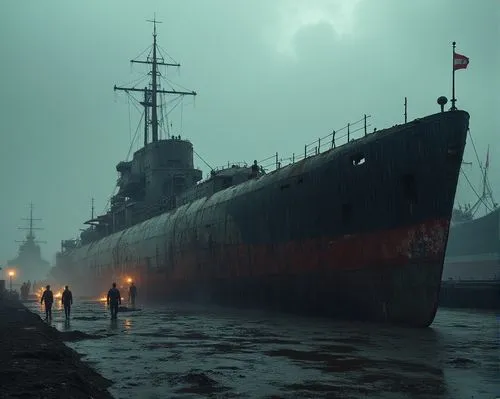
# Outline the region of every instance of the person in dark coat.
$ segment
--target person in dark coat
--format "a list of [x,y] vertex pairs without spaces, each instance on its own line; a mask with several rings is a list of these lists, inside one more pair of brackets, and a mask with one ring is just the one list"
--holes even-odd
[[112,283],[112,288],[108,291],[107,298],[107,303],[110,308],[111,315],[111,319],[116,319],[117,317],[118,310],[118,306],[121,305],[121,295],[119,291],[116,287],[116,283]]
[[70,291],[68,286],[65,286],[65,289],[62,294],[61,300],[64,307],[66,320],[70,318],[71,307],[73,303],[72,292]]
[[42,295],[40,304],[45,303],[46,320],[51,319],[52,319],[52,311],[51,313],[52,306],[54,299],[52,291],[50,289],[50,285],[47,285],[45,290]]
[[135,307],[135,302],[137,294],[137,289],[133,282],[132,281],[129,290],[129,300],[131,304],[132,307]]

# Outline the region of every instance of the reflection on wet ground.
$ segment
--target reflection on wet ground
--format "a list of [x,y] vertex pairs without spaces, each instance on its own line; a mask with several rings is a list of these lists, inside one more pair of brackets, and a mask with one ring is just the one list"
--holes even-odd
[[[75,302],[70,323],[65,323],[63,310],[54,309],[53,325],[65,334],[69,345],[80,353],[104,376],[116,382],[109,392],[120,398],[207,397],[333,397],[360,398],[369,397],[392,398],[493,398],[500,394],[500,318],[493,313],[440,309],[431,328],[415,329],[365,323],[347,323],[264,312],[182,304],[159,307],[149,307],[133,312],[120,312],[116,321],[110,319],[103,302]],[[41,312],[40,304],[27,304],[34,312]]]

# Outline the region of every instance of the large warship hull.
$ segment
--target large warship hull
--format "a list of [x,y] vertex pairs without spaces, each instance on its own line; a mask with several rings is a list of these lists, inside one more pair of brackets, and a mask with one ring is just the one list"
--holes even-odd
[[236,305],[258,306],[352,319],[395,322],[416,326],[427,326],[433,321],[437,307],[449,226],[470,116],[464,111],[443,112],[377,132],[279,169],[275,171],[191,202],[85,246],[64,252],[54,271],[61,283],[72,285],[74,293],[103,295],[114,280],[120,285],[128,276],[136,282],[141,300],[193,299]]

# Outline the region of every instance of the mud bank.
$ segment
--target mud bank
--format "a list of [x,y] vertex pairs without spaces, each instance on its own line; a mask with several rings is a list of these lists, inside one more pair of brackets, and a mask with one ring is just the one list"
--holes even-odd
[[26,309],[19,301],[5,300],[0,300],[0,398],[89,398],[102,399],[114,398],[106,389],[113,383],[101,376],[80,360],[80,355],[65,345],[63,341],[65,337],[54,328],[45,323],[39,316]]

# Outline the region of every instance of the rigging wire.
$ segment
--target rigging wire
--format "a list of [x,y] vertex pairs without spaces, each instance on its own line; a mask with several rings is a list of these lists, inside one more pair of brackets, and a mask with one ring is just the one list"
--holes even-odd
[[470,127],[468,130],[468,131],[472,146],[479,166],[480,167],[482,171],[483,169],[483,167],[479,157],[470,131]]
[[461,174],[462,173],[466,180],[469,185],[480,202],[483,203],[483,204],[488,211],[491,212],[492,210],[484,200],[482,196],[479,195],[467,176],[462,167],[460,169]]
[[128,110],[129,128],[129,143],[131,140],[132,133],[131,128],[131,109],[130,96],[127,96],[128,102]]
[[182,135],[183,133],[183,102],[181,102],[181,114],[180,127],[180,131]]
[[214,170],[214,168],[205,161],[193,148],[193,151],[198,158],[203,162],[204,162],[206,166],[209,166],[207,167],[211,170]]
[[[486,165],[483,165],[478,154],[471,132],[469,127],[468,131],[470,140],[480,169],[482,174],[484,187],[483,186],[483,191],[488,193],[489,198],[493,207],[493,209],[496,208],[496,204],[492,196],[492,192],[490,182],[488,177],[486,174],[487,172]],[[486,204],[482,195],[480,199],[485,206],[488,211],[492,211]],[[463,172],[465,177],[468,179],[464,172]],[[478,195],[475,189],[474,192]]]
[[143,113],[139,121],[133,138],[130,144],[126,159],[128,160],[132,151],[133,145],[136,141],[138,136],[139,129],[141,125],[142,121],[144,117],[144,113]]
[[162,57],[163,58],[165,59],[166,57],[163,56],[162,52],[166,54],[172,63],[179,64],[179,62],[178,62],[171,56],[170,55],[163,47],[157,44],[157,47],[158,51]]
[[[164,97],[163,95],[159,97],[162,99],[161,108],[161,118],[158,123],[161,123],[161,127],[165,130],[168,138],[171,134],[170,129],[171,125],[169,123],[169,119],[170,113],[174,111],[180,104],[183,105],[184,97],[180,95],[169,101],[163,103]],[[175,102],[178,102],[173,106],[171,106],[169,110],[165,111],[168,105],[170,105]],[[182,114],[181,116],[181,127],[182,125]]]
[[172,89],[175,90],[173,86],[175,86],[174,85],[183,90],[189,92],[193,91],[192,90],[185,87],[177,83],[171,81],[167,78],[165,76],[164,80],[170,84]]
[[[133,80],[126,84],[132,86],[130,87],[135,87],[135,85],[137,85],[141,82],[147,80],[148,76],[141,76],[134,80]],[[145,83],[148,85],[149,85],[149,82]]]
[[[144,117],[144,113],[143,112],[139,121],[133,138],[131,141],[127,155],[125,159],[128,160],[133,146],[138,136],[139,129],[141,125],[141,123]],[[114,195],[116,191],[117,185],[115,185],[110,196],[109,197],[103,210],[102,213],[105,213],[110,203],[112,195],[113,196]]]
[[153,46],[152,44],[150,45],[143,50],[140,54],[133,59],[135,61],[140,57],[147,51],[149,51],[147,50],[151,51]]
[[162,132],[165,136],[165,138],[169,138],[170,134],[168,127],[168,119],[165,114],[165,106],[166,108],[165,100],[164,96],[160,94],[159,97],[160,98],[159,105],[160,113],[158,121],[159,128],[160,134],[160,139],[162,136]]

